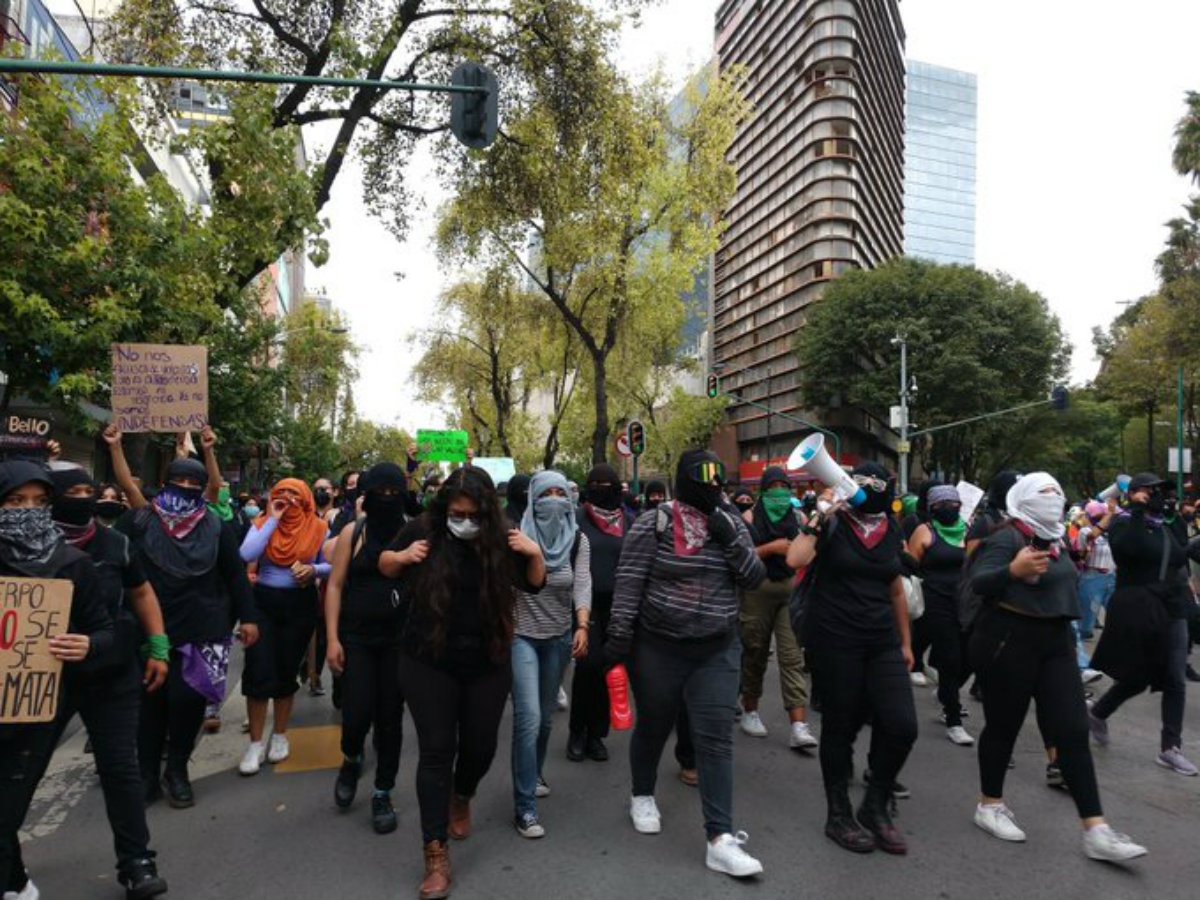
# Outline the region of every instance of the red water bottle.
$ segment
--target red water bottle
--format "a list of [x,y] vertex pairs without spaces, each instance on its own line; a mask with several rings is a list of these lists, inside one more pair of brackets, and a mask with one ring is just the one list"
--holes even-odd
[[609,694],[610,716],[610,723],[613,730],[621,731],[630,729],[633,725],[633,714],[630,706],[628,677],[626,669],[622,663],[610,668],[606,674],[606,682]]

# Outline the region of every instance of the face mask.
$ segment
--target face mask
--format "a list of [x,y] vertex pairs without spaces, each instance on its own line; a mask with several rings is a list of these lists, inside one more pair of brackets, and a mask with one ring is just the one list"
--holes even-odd
[[588,487],[588,499],[592,504],[601,508],[610,510],[615,509],[620,505],[622,492],[619,485],[597,485]]
[[368,517],[383,520],[397,520],[403,513],[403,498],[399,495],[384,495],[368,491],[364,499],[363,510]]
[[243,509],[243,511],[248,518],[256,518],[260,513],[260,509],[253,504],[248,504]]
[[535,518],[541,523],[550,521],[568,516],[572,513],[572,503],[567,497],[547,496],[538,499],[534,505]]
[[331,497],[330,493],[327,489],[321,488],[316,491],[314,495],[315,504],[319,507],[326,507],[331,501]]
[[1147,510],[1154,515],[1162,515],[1165,511],[1166,502],[1163,495],[1160,491],[1156,490],[1151,492],[1146,504]]
[[125,511],[126,507],[118,501],[112,500],[102,500],[96,503],[96,515],[103,520],[113,521],[120,517]]
[[358,499],[358,492],[357,488],[346,488],[342,494],[343,504],[348,507],[353,507]]
[[959,520],[960,514],[960,510],[953,507],[939,507],[932,511],[933,516],[936,521],[945,526],[952,526]]
[[70,525],[85,526],[95,517],[97,504],[94,497],[68,497],[64,496],[55,498],[53,505],[53,517],[55,521]]
[[447,524],[448,530],[452,535],[460,540],[467,541],[471,541],[478,537],[480,530],[480,524],[469,519],[465,519],[458,521],[447,518]]
[[763,506],[769,520],[774,523],[780,522],[792,509],[792,494],[787,488],[770,488],[762,496]]
[[740,512],[746,512],[752,510],[754,506],[754,501],[748,500],[740,500],[733,503]]
[[868,489],[866,493],[866,500],[857,508],[858,512],[869,515],[882,514],[889,511],[894,497],[894,491],[890,488],[881,492]]

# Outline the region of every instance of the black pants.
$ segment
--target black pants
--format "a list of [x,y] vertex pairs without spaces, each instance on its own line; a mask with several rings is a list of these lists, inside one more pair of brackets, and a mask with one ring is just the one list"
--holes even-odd
[[156,856],[148,847],[150,837],[145,814],[144,789],[138,754],[139,723],[142,689],[140,667],[132,657],[125,666],[113,673],[68,683],[55,725],[55,745],[72,717],[78,711],[88,733],[104,798],[107,816],[113,836],[118,870],[125,870],[133,861]]
[[946,718],[947,727],[961,726],[962,720],[959,692],[969,674],[969,668],[965,661],[964,637],[955,610],[944,603],[932,608],[927,605],[926,613],[920,620],[931,648],[930,663],[938,672],[937,696]]
[[47,723],[0,725],[0,892],[21,892],[28,880],[24,866],[18,834],[33,798],[38,782],[48,763],[54,749],[55,725]]
[[674,756],[682,769],[696,769],[696,751],[686,704],[681,702],[676,721],[675,731],[676,737],[674,749]]
[[1070,622],[1064,619],[1038,619],[992,606],[981,614],[972,633],[969,649],[970,660],[982,684],[985,726],[980,736],[978,754],[982,795],[994,798],[1003,798],[1004,781],[1012,751],[1032,700],[1036,701],[1045,744],[1058,748],[1058,763],[1081,818],[1102,816],[1097,780],[1088,742],[1089,733],[1083,689],[1075,654],[1074,636]]
[[599,616],[593,606],[593,617],[590,623],[588,650],[586,656],[576,660],[572,683],[572,689],[569,716],[569,730],[574,733],[583,733],[591,737],[604,738],[609,734],[610,724],[609,698],[605,678],[604,651],[607,616]]
[[342,723],[341,749],[345,757],[352,759],[361,756],[368,731],[373,728],[373,742],[376,754],[375,789],[390,792],[394,787],[400,759],[402,740],[403,697],[399,685],[399,649],[394,645],[375,646],[357,642],[348,637],[343,640],[345,666],[341,681]]
[[182,659],[176,651],[172,650],[168,676],[165,684],[154,693],[142,693],[137,749],[143,781],[147,784],[156,784],[160,776],[164,742],[168,745],[167,770],[185,773],[198,734],[204,718],[206,699],[187,684],[182,675]]
[[826,791],[845,791],[851,778],[853,765],[853,744],[861,727],[869,721],[872,729],[869,756],[873,779],[883,784],[894,783],[917,737],[916,713],[909,673],[899,646],[851,648],[832,647],[818,634],[813,634],[808,645],[809,659],[815,684],[821,695],[822,732],[819,755]]
[[654,795],[661,753],[672,730],[677,727],[680,708],[686,705],[694,751],[705,829],[709,838],[733,832],[732,819],[733,782],[733,715],[736,708],[742,649],[736,635],[702,653],[680,643],[657,638],[643,631],[636,635],[631,680],[638,715],[630,745],[632,791],[635,796]]
[[424,841],[447,840],[451,792],[462,797],[472,797],[495,757],[500,723],[512,682],[511,665],[507,662],[468,677],[462,677],[422,662],[401,651],[399,660],[400,688],[408,703],[417,731],[419,750],[416,784]]
[[285,589],[255,585],[255,599],[259,615],[259,640],[246,650],[241,692],[245,697],[258,700],[279,699],[293,696],[298,688],[298,676],[317,623],[319,610],[316,587]]
[[928,626],[928,613],[920,618],[910,623],[912,650],[915,662],[912,672],[925,673],[925,655],[930,649],[932,643]]
[[[1165,679],[1162,685],[1160,750],[1182,747],[1182,733],[1186,699],[1186,675],[1188,644],[1187,620],[1183,619],[1169,621],[1169,629],[1166,639]],[[1106,719],[1127,700],[1145,691],[1150,686],[1147,679],[1131,681],[1118,681],[1103,695],[1093,708],[1094,714],[1102,719]]]

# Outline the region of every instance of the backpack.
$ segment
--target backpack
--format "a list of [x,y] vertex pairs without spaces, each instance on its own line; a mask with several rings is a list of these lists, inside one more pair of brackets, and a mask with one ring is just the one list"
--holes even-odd
[[[798,642],[802,647],[806,645],[806,626],[811,607],[811,598],[818,575],[820,558],[819,554],[805,569],[803,574],[797,582],[789,598],[789,615],[792,628]],[[840,518],[834,515],[826,525],[824,531],[827,538],[833,535]]]
[[972,553],[967,554],[964,560],[956,592],[956,606],[960,627],[965,634],[972,630],[977,619],[985,604],[993,602],[996,598],[992,598],[976,593],[972,585],[973,570],[974,564],[987,542],[995,535],[1010,525],[1007,521],[1001,521],[993,524]]

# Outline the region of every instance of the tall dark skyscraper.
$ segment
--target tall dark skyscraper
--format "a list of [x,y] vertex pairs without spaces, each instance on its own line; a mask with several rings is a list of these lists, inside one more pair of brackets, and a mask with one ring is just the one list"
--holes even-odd
[[[748,399],[807,419],[799,402],[795,334],[803,326],[805,306],[817,300],[825,284],[850,268],[873,267],[903,252],[904,119],[905,101],[904,33],[897,0],[725,0],[716,14],[715,49],[721,68],[741,67],[755,112],[742,126],[729,153],[738,170],[738,190],[726,213],[727,229],[714,261],[712,355],[724,388]],[[751,477],[768,457],[786,456],[803,428],[746,403],[732,402],[728,419],[735,428],[743,472]],[[827,419],[846,431],[848,450],[864,446],[878,430],[864,415],[846,410]]]

